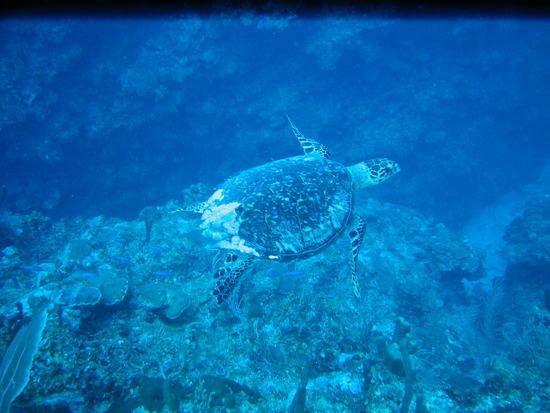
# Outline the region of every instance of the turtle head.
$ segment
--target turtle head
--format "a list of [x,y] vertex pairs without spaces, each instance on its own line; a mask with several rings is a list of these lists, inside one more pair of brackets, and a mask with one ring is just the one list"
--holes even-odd
[[394,161],[384,158],[376,158],[350,166],[348,169],[352,176],[353,182],[356,189],[361,189],[384,181],[400,171],[400,166]]

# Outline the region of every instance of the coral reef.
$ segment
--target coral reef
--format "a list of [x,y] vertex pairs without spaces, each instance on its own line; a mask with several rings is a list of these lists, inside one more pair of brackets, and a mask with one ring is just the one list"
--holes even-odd
[[546,193],[530,201],[521,217],[514,220],[507,228],[505,236],[506,246],[506,253],[508,261],[511,265],[543,266],[550,266],[550,194]]
[[[6,346],[21,325],[47,303],[52,303],[42,345],[36,355],[27,387],[12,405],[13,411],[131,412],[272,411],[327,411],[476,412],[510,408],[522,400],[532,400],[533,412],[543,404],[547,393],[543,371],[518,360],[513,364],[501,355],[511,350],[505,346],[492,353],[477,340],[475,323],[480,311],[502,311],[498,299],[481,308],[461,284],[463,280],[479,280],[482,276],[482,255],[444,226],[403,207],[368,199],[357,208],[367,221],[365,248],[358,259],[363,300],[353,294],[346,255],[346,240],[339,240],[320,255],[298,263],[291,271],[264,263],[243,279],[232,301],[218,306],[212,293],[211,263],[214,255],[195,232],[198,222],[174,211],[179,208],[173,202],[155,209],[155,223],[146,244],[143,215],[132,221],[101,217],[49,222],[47,230],[32,233],[36,242],[27,245],[24,224],[2,251],[3,279],[0,333],[1,346]],[[546,358],[543,337],[544,317],[541,312],[530,330],[524,332],[533,357]],[[503,335],[519,325],[497,317],[491,328]],[[45,222],[39,214],[13,216],[14,222]],[[515,358],[525,347],[515,347]],[[197,189],[189,189],[190,200]]]

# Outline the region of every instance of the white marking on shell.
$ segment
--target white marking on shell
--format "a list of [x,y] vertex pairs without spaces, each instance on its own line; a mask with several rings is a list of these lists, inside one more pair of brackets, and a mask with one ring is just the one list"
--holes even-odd
[[[237,202],[232,202],[230,203],[216,206],[212,206],[203,212],[201,219],[202,219],[201,228],[217,227],[221,227],[228,223],[232,231],[236,231],[234,233],[238,230],[238,224],[236,221],[237,215],[235,211],[241,204]],[[234,229],[236,224],[236,230]]]
[[223,200],[224,196],[224,189],[219,189],[215,191],[208,200],[207,202],[208,204],[212,204],[216,201],[220,201]]
[[251,254],[255,256],[261,256],[256,250],[251,247],[245,245],[245,240],[244,240],[237,236],[232,236],[231,241],[225,240],[219,241],[217,245],[221,248],[226,249],[233,250],[237,250],[246,254]]

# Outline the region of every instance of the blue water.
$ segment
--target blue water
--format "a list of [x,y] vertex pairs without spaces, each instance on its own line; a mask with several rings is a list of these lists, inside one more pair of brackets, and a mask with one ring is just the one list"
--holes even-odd
[[[60,18],[0,19],[0,271],[0,349],[8,348],[22,325],[48,303],[48,319],[28,382],[12,405],[12,411],[112,411],[249,412],[316,411],[550,412],[550,226],[550,21],[542,19],[421,19],[277,16],[244,14],[236,17],[131,19]],[[239,283],[228,305],[212,304],[214,242],[200,236],[200,221],[172,211],[208,198],[221,181],[246,169],[279,159],[303,154],[285,117],[289,115],[304,135],[325,144],[334,160],[347,166],[372,158],[387,157],[399,163],[401,172],[384,183],[354,194],[355,211],[366,217],[367,230],[358,262],[361,300],[353,296],[349,274],[350,250],[344,235],[322,253],[288,268],[262,263]],[[84,290],[95,304],[77,302]],[[406,320],[408,332],[400,336],[400,317]],[[305,388],[305,406],[296,397]]]
[[337,158],[346,164],[381,155],[400,159],[409,179],[396,190],[383,191],[387,199],[423,209],[449,221],[462,220],[502,194],[536,178],[544,163],[549,122],[545,109],[550,99],[546,85],[550,66],[547,56],[549,41],[546,21],[322,20],[283,19],[266,28],[266,17],[250,17],[220,22],[214,19],[181,21],[143,20],[4,21],[1,27],[3,66],[2,179],[7,190],[7,203],[21,209],[44,209],[56,216],[106,214],[131,218],[145,205],[155,205],[177,196],[181,188],[200,181],[212,185],[243,168],[298,153],[284,116],[290,114],[304,131],[329,146]]

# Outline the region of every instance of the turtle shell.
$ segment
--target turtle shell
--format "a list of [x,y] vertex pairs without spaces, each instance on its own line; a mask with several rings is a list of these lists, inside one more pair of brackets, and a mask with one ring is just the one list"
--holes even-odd
[[246,170],[226,181],[222,186],[224,195],[222,203],[236,202],[240,205],[236,209],[238,227],[237,236],[263,257],[285,261],[314,255],[341,234],[349,220],[352,211],[353,191],[352,178],[346,167],[337,162],[321,158],[298,156],[276,161]]

